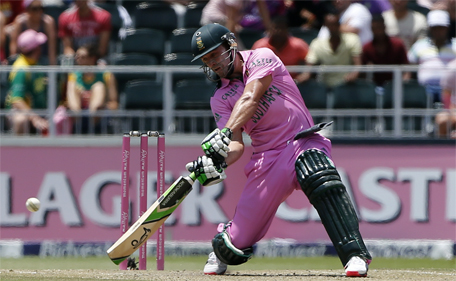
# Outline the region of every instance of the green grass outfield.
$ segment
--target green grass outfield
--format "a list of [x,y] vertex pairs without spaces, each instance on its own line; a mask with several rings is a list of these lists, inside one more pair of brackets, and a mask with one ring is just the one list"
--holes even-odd
[[[66,270],[77,269],[116,270],[118,267],[109,260],[109,258],[99,257],[75,258],[71,257],[63,258],[50,258],[26,257],[18,259],[0,259],[0,269],[7,269],[14,270],[25,269],[32,270],[55,269]],[[242,265],[230,267],[234,270],[318,270],[339,270],[343,267],[337,257],[318,257],[296,258],[254,258]],[[456,269],[456,259],[448,260],[414,259],[397,259],[375,258],[369,269],[416,269],[423,270],[423,269],[451,271]],[[165,270],[182,270],[195,271],[202,270],[207,258],[206,256],[177,257],[171,256],[165,258]],[[156,260],[152,256],[148,261],[147,265],[150,270],[156,269]]]

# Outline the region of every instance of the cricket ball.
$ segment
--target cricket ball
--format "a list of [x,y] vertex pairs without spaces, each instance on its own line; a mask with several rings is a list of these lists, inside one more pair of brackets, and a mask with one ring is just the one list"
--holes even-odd
[[31,212],[35,212],[39,210],[40,206],[40,201],[36,198],[32,198],[34,197],[27,199],[26,204],[27,209]]

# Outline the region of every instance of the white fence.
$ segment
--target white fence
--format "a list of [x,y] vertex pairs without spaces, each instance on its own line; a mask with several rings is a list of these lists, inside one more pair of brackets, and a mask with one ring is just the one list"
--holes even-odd
[[[96,66],[92,67],[68,66],[37,66],[29,68],[31,72],[46,72],[48,76],[48,90],[47,109],[36,112],[47,117],[50,122],[49,137],[57,136],[55,124],[51,121],[58,104],[58,76],[75,71],[93,72],[108,71],[114,73],[126,73],[133,74],[156,73],[156,80],[163,82],[163,108],[156,110],[132,110],[120,109],[115,111],[101,110],[93,116],[86,111],[78,113],[69,113],[73,116],[101,117],[101,125],[97,132],[90,121],[87,134],[102,134],[106,135],[115,134],[130,130],[159,130],[168,134],[179,133],[203,133],[211,131],[215,125],[212,114],[209,110],[175,110],[172,75],[176,73],[199,73],[203,71],[195,66],[106,66],[102,68]],[[421,137],[434,137],[433,118],[441,109],[430,102],[427,108],[402,108],[403,93],[402,82],[402,72],[417,72],[418,66],[383,65],[385,66],[291,66],[287,68],[292,72],[310,71],[319,74],[329,72],[347,72],[355,69],[361,73],[366,73],[367,80],[375,72],[393,72],[392,87],[393,91],[392,108],[384,108],[382,104],[383,94],[381,90],[377,91],[377,106],[373,109],[335,109],[330,105],[325,109],[309,109],[315,121],[326,120],[334,120],[335,122],[329,132],[333,137],[375,137],[384,138]],[[7,117],[11,110],[3,109],[0,113],[1,122],[0,131],[5,135],[10,134],[6,129]],[[12,66],[2,66],[0,73],[4,79],[11,70]],[[328,100],[331,105],[331,92],[328,92]],[[199,93],[188,92],[189,95],[198,95]],[[76,134],[80,134],[76,123]],[[208,87],[214,86],[208,83]]]

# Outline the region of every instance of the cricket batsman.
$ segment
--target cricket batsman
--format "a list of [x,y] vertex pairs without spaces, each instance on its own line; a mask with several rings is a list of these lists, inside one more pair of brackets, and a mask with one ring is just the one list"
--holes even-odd
[[218,24],[208,24],[198,29],[192,37],[191,46],[194,57],[193,61],[201,59],[204,65],[203,69],[209,79],[218,81],[217,88],[210,102],[212,111],[218,127],[201,142],[205,155],[186,165],[189,171],[194,171],[201,184],[207,186],[217,183],[226,178],[225,168],[235,163],[244,152],[243,132],[249,135],[252,141],[253,154],[245,169],[247,180],[236,208],[234,216],[230,222],[218,225],[218,233],[212,240],[213,250],[204,268],[204,273],[214,275],[224,274],[228,265],[237,265],[247,262],[252,256],[254,244],[265,236],[279,206],[296,189],[301,189],[318,212],[322,223],[336,249],[347,276],[366,277],[371,257],[360,234],[358,220],[348,194],[331,158],[331,141],[317,132],[328,124],[315,125],[298,89],[282,61],[268,48],[238,52],[235,36],[226,28]]

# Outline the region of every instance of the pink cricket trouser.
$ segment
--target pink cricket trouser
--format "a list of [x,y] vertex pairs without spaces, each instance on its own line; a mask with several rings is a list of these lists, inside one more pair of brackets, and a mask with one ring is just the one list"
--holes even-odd
[[231,237],[233,245],[240,249],[250,247],[263,238],[268,230],[278,208],[281,203],[296,189],[300,189],[299,181],[297,181],[295,169],[295,162],[298,156],[305,151],[312,148],[319,149],[331,159],[331,141],[318,134],[313,136],[290,142],[287,146],[280,150],[274,150],[253,154],[250,161],[246,166],[244,170],[247,177],[247,181],[236,208],[235,214],[231,226],[226,229]]

